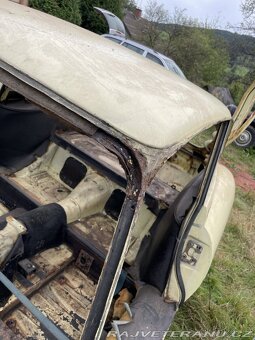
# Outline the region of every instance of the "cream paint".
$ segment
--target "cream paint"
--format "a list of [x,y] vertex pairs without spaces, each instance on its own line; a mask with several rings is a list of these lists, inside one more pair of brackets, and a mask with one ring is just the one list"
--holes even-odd
[[145,236],[149,234],[150,229],[156,219],[156,216],[149,210],[145,204],[142,204],[138,214],[138,217],[136,222],[132,230],[132,231],[129,248],[125,258],[125,260],[129,265],[134,264],[142,242]]
[[[233,176],[229,170],[223,165],[218,165],[204,204],[192,227],[184,247],[190,239],[203,247],[202,253],[198,256],[198,260],[195,266],[194,266],[181,262],[181,271],[185,287],[186,295],[187,300],[199,287],[206,276],[213,260],[216,250],[221,238],[228,220],[234,200],[235,190],[235,185]],[[166,301],[180,301],[180,293],[175,273],[175,268],[173,268],[166,288],[164,294]]]
[[7,224],[6,225],[1,231],[0,236],[0,265],[2,265],[8,255],[13,248],[13,247],[19,236],[25,234],[27,230],[25,226],[20,222],[12,217],[13,216],[8,216],[6,219]]
[[220,121],[229,120],[231,116],[228,110],[222,103],[199,87],[135,53],[104,38],[62,20],[38,11],[4,0],[0,1],[0,60],[33,79],[92,115],[81,114],[89,120],[98,125],[98,119],[104,123],[104,130],[109,130],[107,124],[119,132],[135,140],[141,144],[155,148],[166,148],[191,138],[194,135]]
[[85,179],[81,181],[75,189],[63,200],[58,202],[59,205],[62,206],[65,211],[67,218],[67,222],[68,224],[78,220],[84,217],[92,215],[100,211],[102,211],[113,190],[113,186],[112,186],[110,181],[105,178],[95,173],[94,174],[88,175]]
[[[105,204],[112,193],[113,189],[124,189],[96,173],[92,168],[86,165],[87,171],[85,179],[81,181],[75,189],[72,189],[60,179],[60,173],[66,161],[69,157],[73,157],[83,164],[82,160],[73,155],[67,150],[65,150],[53,143],[51,143],[47,151],[43,156],[36,159],[33,163],[19,171],[10,179],[18,185],[22,187],[29,192],[32,192],[34,197],[42,204],[46,204],[55,202],[61,205],[66,212],[68,224],[88,216],[103,212]],[[132,231],[131,241],[126,256],[126,262],[130,264],[134,262],[142,241],[146,234],[148,234],[151,227],[157,217],[149,210],[145,204],[142,204],[137,221]],[[117,160],[114,162],[108,157],[105,162],[110,164],[120,172],[123,171]],[[114,229],[116,224],[113,220]],[[8,213],[8,208],[4,210]]]

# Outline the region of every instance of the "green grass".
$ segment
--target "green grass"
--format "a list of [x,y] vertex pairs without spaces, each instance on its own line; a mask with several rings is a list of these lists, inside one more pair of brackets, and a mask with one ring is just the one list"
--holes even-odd
[[[229,222],[222,240],[216,254],[213,264],[205,281],[195,294],[181,307],[170,330],[173,331],[225,331],[230,335],[234,330],[243,334],[252,330],[254,334],[243,338],[252,340],[255,336],[255,192],[245,192],[237,188],[235,201]],[[255,162],[255,156],[254,151],[246,151],[238,149],[233,146],[229,146],[224,154],[223,160],[231,167],[239,167],[242,169],[248,169],[250,173],[254,176]],[[225,339],[234,339],[231,335],[223,337]],[[197,339],[201,338],[199,334],[191,339]],[[214,339],[214,337],[207,336],[206,339]]]
[[240,149],[232,145],[229,145],[224,152],[223,159],[227,164],[230,167],[234,168],[238,167],[245,168],[255,177],[255,149],[252,148],[248,149]]

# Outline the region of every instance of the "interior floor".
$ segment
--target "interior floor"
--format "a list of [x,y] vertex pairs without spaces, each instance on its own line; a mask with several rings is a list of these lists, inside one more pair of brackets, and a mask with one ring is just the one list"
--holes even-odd
[[[74,133],[67,133],[61,135],[50,144],[47,152],[25,168],[10,175],[0,175],[0,219],[18,208],[29,210],[51,203],[64,202],[71,205],[76,198],[74,194],[81,184],[87,189],[86,195],[78,202],[85,201],[87,205],[85,210],[80,212],[80,216],[68,224],[64,244],[39,253],[28,259],[36,270],[27,276],[20,270],[15,273],[14,283],[31,301],[37,307],[71,339],[79,339],[96,290],[96,283],[100,275],[112,238],[125,195],[125,178],[124,173],[116,158],[102,147],[97,145],[87,137]],[[180,175],[178,185],[163,181],[171,170],[168,164],[166,172],[161,173],[161,178],[154,179],[147,193],[131,237],[131,244],[126,257],[126,263],[129,267],[134,263],[143,239],[149,232],[160,210],[171,205],[186,182],[191,179],[194,173],[181,176],[181,166],[173,167]],[[38,322],[19,302],[15,297],[11,296],[8,302],[0,311],[0,317],[17,337],[32,339],[47,339],[48,337],[40,328]],[[96,183],[100,199],[94,204],[88,205],[98,196],[89,188]],[[107,183],[101,180],[107,177]],[[11,194],[6,194],[11,190]],[[103,190],[106,194],[102,195]]]
[[[24,279],[20,276],[16,276],[14,282],[15,286],[21,290],[25,295],[29,296],[32,303],[37,307],[67,335],[70,339],[79,339],[86,319],[88,315],[93,298],[95,294],[96,286],[95,282],[82,272],[75,263],[71,249],[64,244],[59,247],[50,249],[36,255],[30,259],[31,263],[35,265],[37,269],[35,273]],[[0,310],[0,314],[1,318],[12,331],[15,335],[19,335],[23,339],[50,339],[41,329],[38,322],[24,306],[21,306],[16,298],[13,295],[6,306]]]
[[[39,235],[38,239],[44,249],[51,232],[57,240],[58,247],[49,246],[47,250],[38,251],[37,244],[29,246],[34,250],[33,255],[18,254],[14,252],[14,256],[9,258],[13,270],[9,278],[20,291],[30,299],[32,303],[71,339],[79,339],[85,322],[88,316],[96,290],[97,285],[114,233],[125,196],[126,180],[124,171],[115,155],[91,138],[74,131],[69,131],[67,126],[47,115],[16,93],[5,87],[2,93],[1,112],[3,119],[1,134],[2,141],[0,151],[1,156],[0,177],[0,230],[6,227],[6,219],[9,214],[22,225],[22,214],[25,214],[31,224],[23,223],[29,238],[32,233]],[[148,188],[131,235],[130,244],[117,288],[118,293],[124,288],[132,291],[131,297],[135,297],[136,291],[130,268],[142,265],[137,258],[145,237],[153,238],[154,232],[163,213],[173,204],[179,193],[197,173],[201,162],[192,151],[178,152],[163,166]],[[2,304],[0,311],[0,335],[4,340],[19,339],[52,339],[49,335],[43,331],[38,322],[13,294],[6,302],[5,292],[0,300]],[[25,249],[26,234],[22,235],[13,246],[13,249],[20,240]],[[1,268],[7,277],[5,270],[8,269],[8,260]],[[52,222],[51,228],[45,228]],[[111,322],[113,315],[109,314]]]

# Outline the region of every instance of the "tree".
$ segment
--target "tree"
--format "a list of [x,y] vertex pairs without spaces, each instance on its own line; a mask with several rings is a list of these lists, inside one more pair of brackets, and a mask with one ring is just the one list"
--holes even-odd
[[150,47],[154,49],[156,45],[161,33],[160,24],[167,23],[168,21],[168,11],[165,9],[163,4],[158,4],[157,0],[148,0],[144,13],[144,18],[146,19],[146,23],[144,29],[144,42]]
[[81,26],[94,32],[99,34],[108,33],[108,28],[107,24],[105,20],[93,7],[98,7],[103,8],[112,12],[121,19],[123,15],[123,8],[124,4],[123,0],[81,0],[81,9],[82,21]]
[[241,28],[245,30],[252,31],[250,32],[255,33],[255,0],[244,0],[242,4],[241,5],[241,10],[243,15],[244,21],[241,25]]
[[[201,22],[197,19],[192,18],[186,15],[186,10],[184,9],[175,8],[173,13],[169,17],[169,23],[162,26],[163,33],[160,36],[161,41],[158,45],[159,49],[165,54],[174,59],[183,70],[188,79],[201,86],[208,85],[215,85],[222,84],[229,60],[229,56],[226,47],[222,39],[215,37],[213,30],[208,29],[209,24],[208,20],[205,22]],[[212,23],[213,24],[217,23],[215,19]]]
[[123,7],[129,11],[133,12],[136,9],[137,5],[136,1],[134,0],[123,0]]
[[188,79],[201,86],[208,85],[217,85],[222,84],[229,59],[228,54],[225,48],[219,44],[211,33],[204,29],[186,27],[182,27],[179,32],[175,26],[174,36],[173,34],[167,44],[168,49],[165,53],[176,61],[183,70]]
[[147,20],[143,30],[143,42],[153,48],[175,60],[182,69],[189,80],[201,86],[208,85],[220,85],[224,81],[225,71],[228,67],[229,57],[226,46],[221,39],[215,37],[213,31],[208,27],[217,25],[217,20],[202,22],[187,15],[185,9],[175,8],[172,13],[168,13],[164,6],[159,4],[156,0],[149,0],[145,9],[145,17]]
[[94,6],[103,8],[108,10],[112,12],[116,15],[121,18],[123,15],[124,3],[132,3],[134,2],[131,0],[68,0],[28,0],[31,7],[38,9],[42,11],[58,17],[76,24],[100,34],[108,32],[108,27],[106,22],[103,17],[94,9]]
[[58,17],[65,20],[69,21],[75,24],[80,25],[81,23],[80,2],[80,0],[29,0],[29,3],[30,7],[35,8],[42,11]]
[[238,105],[244,93],[246,88],[243,83],[242,83],[239,81],[234,81],[230,86],[230,91],[235,103]]

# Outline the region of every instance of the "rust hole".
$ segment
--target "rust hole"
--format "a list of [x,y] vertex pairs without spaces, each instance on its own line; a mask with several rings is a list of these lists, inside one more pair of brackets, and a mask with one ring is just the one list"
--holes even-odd
[[15,328],[16,324],[16,320],[14,319],[9,319],[6,321],[6,325],[10,328]]
[[62,276],[61,275],[58,279],[58,283],[61,285],[65,284],[66,282],[66,278]]

